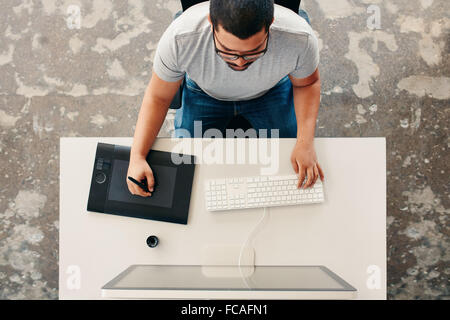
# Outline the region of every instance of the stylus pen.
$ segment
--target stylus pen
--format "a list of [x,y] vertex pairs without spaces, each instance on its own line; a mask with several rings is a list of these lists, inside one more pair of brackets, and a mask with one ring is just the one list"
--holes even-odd
[[140,187],[146,192],[151,192],[148,189],[147,185],[144,183],[139,182],[133,178],[129,176],[128,175],[128,179]]

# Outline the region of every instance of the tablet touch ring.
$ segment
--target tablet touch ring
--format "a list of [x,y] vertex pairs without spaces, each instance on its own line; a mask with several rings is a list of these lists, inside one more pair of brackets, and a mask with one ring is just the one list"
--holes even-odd
[[95,177],[95,181],[100,184],[104,183],[106,180],[106,175],[102,172],[98,172],[100,173],[97,173]]

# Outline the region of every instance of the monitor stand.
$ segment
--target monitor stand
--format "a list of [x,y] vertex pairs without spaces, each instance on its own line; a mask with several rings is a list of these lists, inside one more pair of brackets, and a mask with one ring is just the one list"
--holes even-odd
[[[207,277],[211,277],[215,278],[220,277],[248,277],[252,275],[254,271],[255,259],[255,252],[253,248],[248,246],[242,248],[242,245],[208,245],[203,248],[202,273]],[[229,268],[229,266],[241,266],[241,268]]]

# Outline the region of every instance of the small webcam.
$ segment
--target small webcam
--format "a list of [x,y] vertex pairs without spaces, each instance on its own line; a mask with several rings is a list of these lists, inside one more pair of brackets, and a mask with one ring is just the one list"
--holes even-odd
[[148,237],[146,241],[147,245],[152,248],[156,247],[158,245],[159,241],[158,237],[157,237],[153,235],[152,235]]

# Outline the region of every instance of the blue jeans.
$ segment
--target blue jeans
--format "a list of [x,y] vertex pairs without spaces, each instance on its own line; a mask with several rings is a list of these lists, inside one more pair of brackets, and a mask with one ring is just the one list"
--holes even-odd
[[[254,99],[242,101],[224,101],[215,99],[207,94],[191,79],[186,74],[183,88],[181,108],[177,109],[174,121],[174,137],[185,137],[187,132],[190,137],[196,137],[193,132],[199,132],[203,135],[206,130],[214,128],[219,130],[225,138],[225,128],[232,118],[239,115],[247,119],[258,134],[260,129],[266,129],[267,138],[271,137],[271,129],[278,129],[278,137],[283,138],[297,138],[297,122],[295,112],[293,97],[293,91],[291,81],[287,75],[283,78],[272,88],[262,96]],[[299,15],[305,18],[308,23],[310,22],[306,12],[300,8]]]

